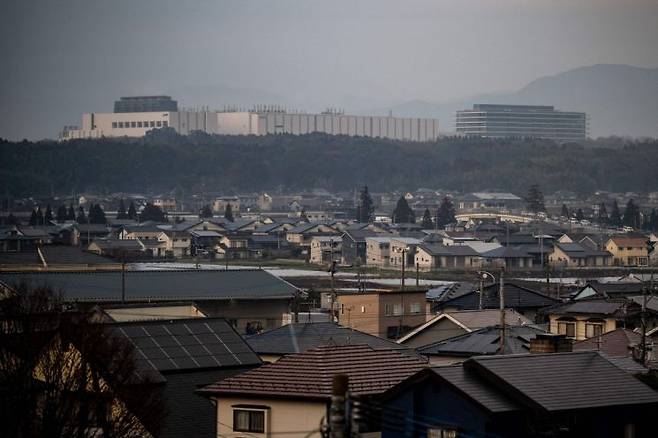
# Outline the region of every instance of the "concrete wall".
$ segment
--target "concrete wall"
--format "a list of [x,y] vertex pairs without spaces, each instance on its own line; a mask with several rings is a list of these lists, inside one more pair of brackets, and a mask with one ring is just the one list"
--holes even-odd
[[[304,436],[310,438],[321,438],[321,432],[310,432],[319,428],[322,418],[326,415],[327,405],[323,402],[282,400],[259,398],[221,397],[217,399],[217,438],[260,437],[295,437]],[[265,412],[265,433],[245,432],[233,432],[233,413],[234,409],[250,409]],[[254,408],[240,407],[241,406],[254,406]],[[289,433],[304,431],[307,433]]]

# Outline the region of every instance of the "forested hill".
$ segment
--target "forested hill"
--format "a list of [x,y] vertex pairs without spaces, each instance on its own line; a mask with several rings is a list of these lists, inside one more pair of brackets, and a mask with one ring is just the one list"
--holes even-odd
[[302,136],[282,135],[259,137],[212,136],[201,134],[186,136],[160,132],[138,140],[118,139],[78,140],[65,143],[49,142],[29,143],[0,141],[0,196],[35,196],[89,192],[101,193],[120,192],[162,192],[178,188],[190,191],[218,191],[226,193],[321,188],[332,190],[350,189],[365,182],[376,191],[413,189],[423,187],[465,191],[498,190],[525,192],[530,184],[538,183],[546,194],[560,189],[589,194],[598,190],[619,191],[658,191],[658,141],[630,142],[621,147],[617,140],[560,145],[550,141],[528,140],[482,140],[449,138],[433,143],[417,143],[317,134]]

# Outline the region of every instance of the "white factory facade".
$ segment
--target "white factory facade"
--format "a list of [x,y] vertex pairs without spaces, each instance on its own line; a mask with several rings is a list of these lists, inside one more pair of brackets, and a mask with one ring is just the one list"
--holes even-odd
[[[387,117],[383,116],[365,116],[347,115],[336,111],[317,114],[288,112],[280,108],[263,106],[247,111],[219,111],[197,110],[122,112],[104,113],[88,113],[83,115],[81,127],[66,127],[60,136],[61,141],[79,138],[128,137],[142,137],[148,130],[169,127],[184,135],[196,131],[225,135],[254,135],[285,134],[302,135],[316,132],[339,135],[374,137],[412,141],[433,141],[439,136],[439,125],[437,119]],[[156,96],[160,99],[167,96]]]

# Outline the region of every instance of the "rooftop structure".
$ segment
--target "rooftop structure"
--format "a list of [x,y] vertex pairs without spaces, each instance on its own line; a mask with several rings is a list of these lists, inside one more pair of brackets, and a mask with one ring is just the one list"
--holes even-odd
[[129,97],[122,97],[114,103],[114,113],[154,112],[167,111],[178,111],[177,101],[172,100],[170,96],[133,96]]

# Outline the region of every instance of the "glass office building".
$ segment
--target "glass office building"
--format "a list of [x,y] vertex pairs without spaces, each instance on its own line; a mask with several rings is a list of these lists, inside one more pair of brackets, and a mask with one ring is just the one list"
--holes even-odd
[[587,117],[585,113],[579,112],[558,111],[551,106],[510,105],[488,104],[475,104],[471,110],[456,111],[456,132],[463,135],[492,138],[544,138],[562,142],[585,140],[587,133]]

